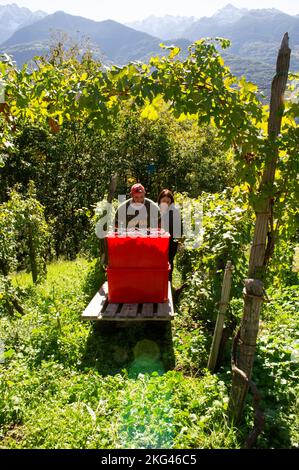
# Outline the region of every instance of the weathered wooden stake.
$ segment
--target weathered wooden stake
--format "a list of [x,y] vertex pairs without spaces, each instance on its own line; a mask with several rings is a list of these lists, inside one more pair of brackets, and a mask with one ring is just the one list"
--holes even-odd
[[117,185],[118,174],[113,174],[111,178],[109,188],[107,200],[110,203],[112,203],[112,199],[113,200]]
[[[269,145],[270,150],[264,170],[259,191],[260,202],[256,212],[256,221],[253,241],[250,254],[248,277],[245,281],[244,300],[244,310],[241,325],[234,342],[238,350],[232,354],[232,371],[233,375],[231,392],[228,409],[231,421],[237,423],[241,420],[248,388],[251,383],[251,378],[259,324],[260,309],[263,301],[264,291],[263,282],[267,263],[269,259],[269,250],[273,252],[273,236],[269,222],[271,217],[273,191],[276,166],[279,155],[277,145]],[[269,119],[268,124],[268,142],[274,144],[277,137],[280,132],[284,106],[284,94],[288,77],[290,59],[289,36],[285,32],[277,58],[276,73],[272,81]]]
[[226,265],[224,274],[222,287],[221,298],[219,305],[219,311],[217,317],[211,348],[207,368],[212,371],[215,369],[217,361],[224,323],[225,315],[229,301],[230,295],[231,286],[232,278],[232,272],[234,268],[230,260]]

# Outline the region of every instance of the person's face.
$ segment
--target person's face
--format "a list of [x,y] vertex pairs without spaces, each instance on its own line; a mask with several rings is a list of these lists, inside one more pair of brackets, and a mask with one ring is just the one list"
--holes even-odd
[[169,205],[170,207],[171,201],[170,197],[166,196],[165,196],[161,198],[160,204],[161,208],[167,208]]
[[143,192],[141,193],[136,193],[132,195],[132,196],[134,203],[140,204],[144,203],[145,193]]
[[161,198],[160,204],[164,203],[165,205],[166,203],[169,207],[171,203],[172,202],[170,198],[167,196],[165,196]]
[[160,209],[162,213],[166,212],[172,201],[171,200],[168,196],[165,196],[161,198],[160,203]]

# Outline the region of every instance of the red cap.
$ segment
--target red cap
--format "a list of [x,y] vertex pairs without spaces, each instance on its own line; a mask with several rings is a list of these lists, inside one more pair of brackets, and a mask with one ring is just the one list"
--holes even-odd
[[131,188],[131,194],[145,193],[145,188],[139,183],[134,184]]

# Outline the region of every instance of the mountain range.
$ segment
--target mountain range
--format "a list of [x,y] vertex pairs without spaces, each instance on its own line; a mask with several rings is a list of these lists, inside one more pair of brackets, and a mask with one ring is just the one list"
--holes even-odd
[[12,55],[19,66],[28,61],[34,56],[46,53],[57,36],[66,34],[68,38],[63,40],[79,42],[83,49],[87,44],[97,58],[107,65],[114,64],[123,65],[132,60],[147,61],[151,56],[166,53],[159,45],[162,40],[166,45],[175,44],[183,49],[178,57],[184,57],[190,43],[203,37],[224,37],[231,40],[231,47],[222,53],[225,61],[236,75],[243,75],[258,84],[261,89],[268,93],[274,70],[278,47],[285,31],[289,32],[292,51],[291,69],[299,70],[299,15],[292,16],[276,9],[255,9],[237,8],[230,3],[210,17],[203,17],[198,19],[193,16],[170,16],[158,17],[153,15],[140,21],[123,24],[113,20],[97,21],[59,11],[49,15],[41,11],[33,12],[25,8],[20,8],[15,4],[0,7],[0,51]]
[[136,30],[144,32],[162,39],[174,39],[180,37],[185,37],[185,31],[195,23],[199,19],[193,16],[188,17],[186,16],[179,16],[165,15],[164,17],[160,17],[153,15],[151,15],[146,18],[142,20],[125,23],[128,26]]
[[[102,21],[96,21],[78,16],[70,15],[62,11],[58,11],[37,21],[33,24],[19,28],[7,39],[0,46],[1,51],[13,56],[19,66],[28,61],[35,55],[45,54],[49,51],[50,45],[62,37],[66,43],[75,42],[83,49],[89,47],[97,58],[101,58],[102,62],[106,64],[114,63],[121,66],[132,60],[145,60],[153,55],[164,53],[160,46],[161,39],[134,29],[110,19]],[[178,38],[176,44],[186,50],[191,41]],[[171,44],[173,41],[164,41],[165,44]]]
[[24,7],[18,7],[17,3],[6,5],[0,5],[0,44],[7,39],[18,29],[33,23],[46,16],[48,14],[40,10],[33,12],[29,9]]

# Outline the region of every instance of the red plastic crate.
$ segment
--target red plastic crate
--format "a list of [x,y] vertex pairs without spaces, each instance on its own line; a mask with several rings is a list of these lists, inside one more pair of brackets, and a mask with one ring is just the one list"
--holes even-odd
[[169,241],[170,235],[166,232],[159,232],[159,237],[142,236],[139,234],[132,233],[124,237],[119,236],[117,233],[108,234],[106,237],[108,246],[108,264],[110,268],[151,268],[168,269],[168,261]]
[[144,269],[140,268],[136,269],[121,269],[107,268],[108,288],[108,301],[115,303],[142,303],[147,302],[158,303],[167,301],[168,297],[168,277],[170,268],[169,265],[167,269]]

